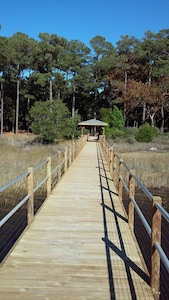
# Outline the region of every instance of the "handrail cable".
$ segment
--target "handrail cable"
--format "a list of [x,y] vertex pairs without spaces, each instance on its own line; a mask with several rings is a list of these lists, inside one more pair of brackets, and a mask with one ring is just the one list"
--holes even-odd
[[169,260],[166,255],[161,246],[158,242],[155,242],[154,244],[156,249],[157,249],[158,252],[164,264],[164,265],[166,268],[169,274]]
[[135,208],[145,228],[149,236],[150,237],[151,237],[151,233],[152,231],[150,226],[147,221],[138,205],[133,197],[130,197],[130,199],[134,205]]
[[23,206],[24,203],[29,199],[31,195],[29,194],[25,196],[12,210],[3,218],[2,219],[1,221],[0,219],[0,226],[1,228],[4,224],[5,223],[7,222],[12,215],[14,215],[15,212],[22,206]]
[[141,188],[142,190],[147,196],[150,200],[153,200],[153,195],[151,193],[145,186],[137,177],[136,175],[131,173],[132,176]]
[[2,192],[14,184],[28,175],[30,173],[27,171],[25,172],[18,177],[14,179],[5,185],[1,187],[0,188],[0,192]]
[[34,169],[32,170],[36,170],[41,167],[45,165],[46,165],[47,161],[48,160],[46,160],[41,162],[32,168]]
[[49,178],[48,177],[47,175],[35,188],[34,186],[33,193],[34,193],[42,186],[44,182],[47,182],[45,181]]
[[168,223],[169,221],[169,214],[159,203],[155,203],[155,205],[160,212],[161,212],[163,216],[166,220]]
[[123,160],[122,162],[123,166],[126,168],[129,173],[130,173],[130,169],[129,168]]

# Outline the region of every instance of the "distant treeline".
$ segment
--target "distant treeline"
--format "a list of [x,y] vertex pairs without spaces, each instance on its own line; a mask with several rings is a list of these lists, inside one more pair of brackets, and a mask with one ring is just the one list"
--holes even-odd
[[27,130],[30,125],[27,121],[27,116],[30,109],[36,101],[41,102],[57,99],[62,100],[68,108],[72,117],[77,111],[82,120],[93,118],[95,113],[98,119],[102,117],[100,113],[103,109],[109,111],[116,105],[123,113],[126,126],[138,126],[147,122],[159,128],[161,132],[169,130],[169,29],[164,29],[156,33],[149,31],[146,32],[141,40],[138,39],[133,36],[121,36],[121,40],[117,42],[115,47],[102,36],[95,36],[90,41],[90,48],[78,40],[68,40],[55,34],[40,33],[37,40],[33,39],[23,33],[19,32],[10,37],[0,36],[0,85],[1,113],[1,131],[6,130],[18,132],[19,129],[23,130]]

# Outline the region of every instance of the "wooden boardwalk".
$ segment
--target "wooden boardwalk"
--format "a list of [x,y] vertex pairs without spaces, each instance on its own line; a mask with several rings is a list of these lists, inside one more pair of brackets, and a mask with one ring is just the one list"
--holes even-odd
[[80,153],[44,204],[34,221],[22,236],[7,259],[0,268],[0,299],[5,300],[40,300],[69,300],[130,299],[153,299],[149,283],[149,277],[145,272],[139,250],[129,229],[125,213],[116,193],[113,182],[108,171],[97,142],[88,142]]

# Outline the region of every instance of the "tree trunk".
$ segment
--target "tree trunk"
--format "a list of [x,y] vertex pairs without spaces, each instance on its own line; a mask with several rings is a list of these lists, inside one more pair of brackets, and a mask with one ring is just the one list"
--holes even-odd
[[19,113],[19,88],[20,84],[19,75],[19,64],[18,62],[17,69],[18,72],[17,77],[17,91],[16,106],[16,119],[15,123],[16,121],[15,128],[15,134],[18,134],[18,127]]
[[59,89],[58,91],[58,98],[60,101],[61,97],[61,93]]
[[151,82],[152,72],[152,65],[150,60],[150,64],[149,62],[150,65],[149,70],[149,79],[148,77],[149,86],[151,86]]
[[162,102],[161,111],[161,116],[162,120],[161,124],[161,128],[160,129],[162,134],[164,131],[164,107]]
[[126,100],[127,86],[127,82],[128,78],[127,77],[127,70],[125,70],[124,73],[124,101],[123,114],[125,119],[126,117]]
[[127,74],[127,70],[125,70],[125,74],[123,75],[125,75],[124,84],[124,93],[126,99],[127,87],[127,82],[128,78]]
[[72,107],[72,118],[74,118],[75,112],[75,99],[76,101],[75,96],[75,90],[76,88],[74,83],[73,85],[73,94]]
[[27,113],[29,111],[30,107],[30,97],[28,97],[27,102]]
[[1,97],[1,137],[3,134],[3,83],[1,82],[0,99]]
[[15,129],[15,133],[18,134],[18,127],[19,113],[19,87],[20,83],[18,78],[17,80],[17,92],[16,107],[16,120]]
[[146,102],[143,102],[143,115],[142,119],[143,123],[145,123],[146,109]]
[[150,113],[151,124],[153,128],[154,126],[154,119],[155,113],[151,114]]

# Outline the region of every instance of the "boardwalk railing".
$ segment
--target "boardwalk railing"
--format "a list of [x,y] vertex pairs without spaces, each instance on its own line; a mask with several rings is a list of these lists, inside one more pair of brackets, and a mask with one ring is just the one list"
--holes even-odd
[[[2,239],[5,235],[9,237],[9,223],[14,215],[20,210],[24,207],[24,213],[26,210],[26,223],[25,227],[30,225],[34,218],[36,212],[35,207],[35,196],[40,190],[42,191],[38,193],[43,195],[45,198],[49,196],[53,188],[61,178],[71,164],[77,156],[87,141],[87,136],[84,136],[76,141],[71,143],[61,151],[59,151],[54,155],[41,162],[41,163],[33,167],[29,167],[27,171],[4,186],[0,187],[0,194],[2,202],[7,198],[9,194],[12,195],[12,201],[15,203],[13,208],[9,211],[2,217],[1,213],[0,228],[0,236],[1,246],[9,243]],[[2,256],[0,252],[0,263],[9,250],[10,246],[3,252]],[[13,235],[11,231],[11,227],[14,227],[16,223],[16,218],[10,225],[10,233]],[[17,195],[16,190],[18,190],[19,195],[20,199],[14,199]],[[21,216],[21,212],[18,218],[18,220]],[[8,224],[6,229],[3,228]],[[19,227],[20,229],[21,225],[20,223]]]
[[[135,174],[134,170],[130,170],[129,168],[117,154],[113,152],[113,150],[107,142],[104,137],[105,136],[100,136],[99,141],[105,158],[111,174],[115,185],[117,189],[118,195],[121,200],[123,199],[123,189],[127,193],[129,202],[128,211],[128,223],[134,234],[134,221],[135,211],[136,211],[150,239],[151,249],[150,276],[150,283],[155,299],[159,299],[160,295],[160,265],[162,260],[166,270],[167,276],[166,280],[169,279],[169,260],[164,250],[161,245],[161,224],[163,217],[168,225],[169,219],[169,214],[162,206],[162,201],[161,197],[157,196],[153,196],[150,192],[142,183]],[[150,226],[135,199],[135,186],[139,187],[151,202],[152,211],[151,226]],[[126,178],[126,173],[128,174]],[[147,247],[147,245],[144,246]]]

